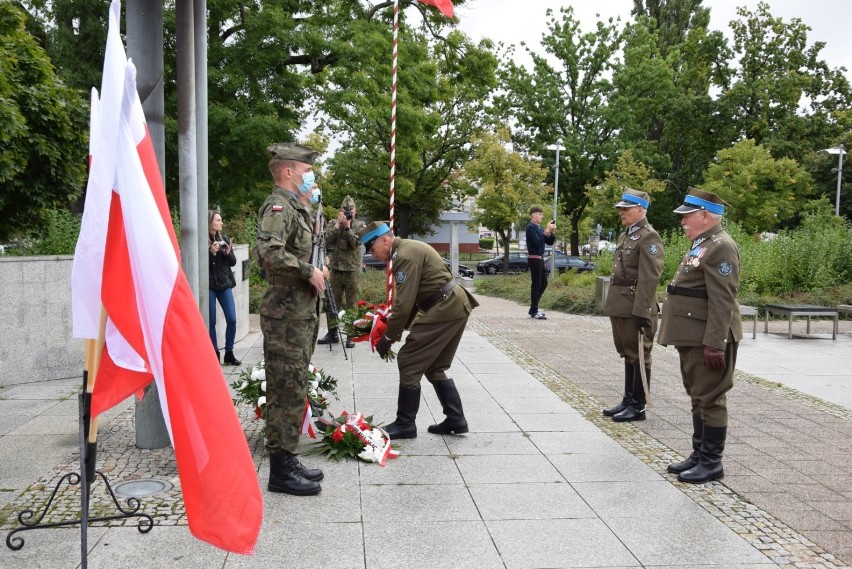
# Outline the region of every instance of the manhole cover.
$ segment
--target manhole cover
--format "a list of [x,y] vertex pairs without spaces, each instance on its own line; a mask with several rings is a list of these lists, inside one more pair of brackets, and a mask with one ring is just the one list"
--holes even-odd
[[115,493],[124,497],[130,497],[139,498],[149,496],[172,489],[172,484],[166,481],[150,479],[136,480],[118,483],[113,488]]

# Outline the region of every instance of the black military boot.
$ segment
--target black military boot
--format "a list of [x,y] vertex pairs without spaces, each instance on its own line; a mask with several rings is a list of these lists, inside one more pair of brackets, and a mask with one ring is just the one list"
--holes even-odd
[[607,408],[602,411],[605,416],[613,416],[621,412],[626,409],[628,404],[633,399],[633,366],[625,358],[624,363],[625,368],[624,391],[624,396],[620,404],[613,407]]
[[235,366],[241,366],[241,361],[236,359],[232,351],[226,349],[223,362]]
[[705,425],[703,431],[703,435],[698,464],[692,468],[682,472],[678,476],[678,481],[698,484],[723,478],[724,473],[721,460],[725,444],[727,427],[712,427]]
[[348,336],[347,335],[345,345],[347,349],[353,349],[355,346],[354,342],[352,342],[351,338]]
[[[640,364],[633,366],[634,370],[632,399],[624,410],[612,417],[615,422],[642,421],[646,420],[646,397],[642,383],[640,366],[645,364]],[[650,390],[651,371],[649,367],[645,368],[648,385]]]
[[419,387],[411,389],[400,386],[399,390],[397,415],[395,421],[384,427],[385,430],[392,439],[409,439],[417,437],[417,431],[415,421],[418,410],[419,410],[421,391]]
[[338,328],[331,328],[325,336],[317,341],[317,344],[325,345],[328,344],[336,344],[340,341],[338,332]]
[[467,433],[469,430],[467,422],[464,416],[460,395],[454,383],[453,379],[448,379],[433,384],[439,400],[443,407],[443,411],[447,418],[439,424],[428,426],[428,432],[435,434],[460,434]]
[[321,490],[321,485],[315,480],[306,479],[304,473],[317,477],[317,471],[320,480],[323,476],[322,472],[317,469],[307,469],[301,465],[293,454],[285,451],[270,453],[270,474],[268,488],[269,492],[278,492],[301,496],[318,494]]
[[700,417],[692,415],[693,425],[692,445],[693,451],[683,462],[667,465],[667,471],[671,473],[678,474],[692,468],[698,464],[699,459],[704,427],[703,421]]

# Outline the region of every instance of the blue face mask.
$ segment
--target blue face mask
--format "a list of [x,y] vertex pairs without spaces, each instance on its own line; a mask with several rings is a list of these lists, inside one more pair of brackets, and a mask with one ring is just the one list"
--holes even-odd
[[314,188],[311,193],[310,202],[313,206],[314,205],[319,202],[321,195],[319,188]]
[[297,187],[301,194],[308,194],[313,186],[315,182],[315,177],[313,171],[309,171],[302,174],[302,183]]

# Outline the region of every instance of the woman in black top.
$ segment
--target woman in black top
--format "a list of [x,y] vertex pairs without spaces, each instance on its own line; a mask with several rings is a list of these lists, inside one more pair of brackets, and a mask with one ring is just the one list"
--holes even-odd
[[231,289],[237,285],[231,268],[237,263],[236,257],[232,251],[230,239],[221,233],[223,222],[220,212],[216,210],[208,210],[209,248],[208,252],[209,266],[209,334],[218,358],[219,353],[216,330],[216,305],[217,299],[222,308],[226,321],[225,346],[224,362],[236,366],[242,363],[234,357],[233,350],[236,333],[236,311],[234,297]]

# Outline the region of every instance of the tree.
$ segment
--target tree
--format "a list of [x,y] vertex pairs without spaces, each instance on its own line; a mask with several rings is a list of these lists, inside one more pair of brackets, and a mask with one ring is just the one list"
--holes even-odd
[[[571,226],[571,252],[578,253],[579,224],[588,203],[587,187],[600,181],[619,147],[616,135],[619,127],[607,105],[612,86],[609,76],[620,66],[617,56],[621,43],[616,23],[598,21],[594,32],[582,33],[571,7],[560,8],[560,19],[548,9],[548,31],[541,40],[546,56],[526,48],[533,60],[532,72],[508,60],[501,70],[501,86],[506,93],[497,99],[499,111],[512,117],[518,126],[513,138],[529,147],[533,153],[543,156],[545,164],[552,171],[556,154],[546,148],[561,137],[566,148],[559,163],[559,207],[569,218]],[[555,59],[559,66],[550,64]]]
[[803,209],[814,189],[813,181],[810,175],[792,159],[787,158],[773,159],[767,148],[757,144],[751,139],[745,139],[732,146],[719,152],[714,163],[708,167],[703,188],[720,196],[731,205],[727,218],[740,224],[743,229],[754,234],[766,231],[772,231],[788,224]]
[[[634,150],[636,158],[652,167],[656,178],[668,181],[665,192],[661,194],[655,210],[673,209],[682,199],[690,185],[697,185],[707,164],[718,150],[726,146],[735,135],[732,121],[719,112],[719,104],[711,97],[710,88],[726,81],[731,72],[727,64],[730,51],[721,32],[709,32],[709,10],[701,6],[701,0],[635,0],[633,14],[635,18],[624,30],[624,64],[614,75],[613,106],[619,110],[621,127],[619,137],[623,146]],[[675,218],[658,218],[659,228],[672,226]]]
[[[653,173],[650,167],[635,158],[633,151],[627,150],[619,158],[614,168],[607,173],[602,183],[593,188],[588,188],[590,199],[589,213],[604,227],[618,229],[621,225],[618,211],[614,206],[620,199],[626,187],[641,191],[647,192],[653,200],[664,192],[666,183],[652,178]],[[664,219],[672,217],[671,210],[661,210],[655,206],[648,210],[649,219]],[[652,224],[657,225],[653,220]]]
[[761,2],[755,12],[739,7],[738,12],[741,19],[732,22],[735,54],[740,64],[729,84],[724,84],[721,99],[725,112],[736,118],[742,136],[754,139],[756,143],[764,146],[776,157],[788,156],[800,162],[808,151],[825,147],[843,131],[836,114],[852,106],[852,92],[842,69],[830,69],[819,55],[825,44],[819,41],[808,47],[807,32],[811,29],[796,17],[788,23],[771,15],[768,4]]
[[[470,193],[476,195],[476,207],[474,211],[474,218],[477,224],[495,231],[503,246],[503,250],[508,252],[513,225],[518,224],[524,217],[529,207],[535,203],[544,201],[547,190],[543,183],[547,174],[540,162],[526,158],[516,150],[506,150],[511,143],[510,132],[507,127],[502,127],[493,133],[479,133],[472,138],[473,158],[465,164],[460,172],[459,183],[467,185]],[[508,273],[508,255],[504,255],[504,273]]]
[[0,239],[4,240],[19,232],[38,232],[45,221],[46,210],[67,207],[82,191],[87,157],[87,123],[77,93],[67,88],[56,75],[45,52],[25,29],[25,13],[12,2],[0,2],[0,209],[4,222],[0,227]]
[[[491,53],[489,41],[476,46],[460,32],[453,31],[440,41],[429,42],[425,34],[402,23],[399,41],[399,75],[397,87],[397,121],[395,187],[395,232],[401,236],[431,234],[439,214],[450,207],[454,197],[450,180],[452,172],[469,159],[471,135],[486,124],[485,105],[495,85],[496,57]],[[317,106],[329,120],[322,126],[344,142],[329,163],[334,196],[350,194],[359,205],[359,211],[373,219],[387,219],[391,139],[391,26],[386,13],[371,20],[352,23],[353,40],[348,56],[319,76],[327,85]]]

